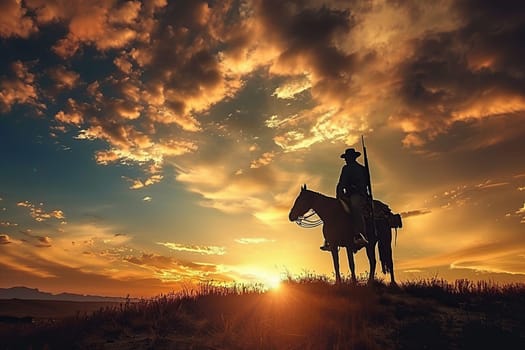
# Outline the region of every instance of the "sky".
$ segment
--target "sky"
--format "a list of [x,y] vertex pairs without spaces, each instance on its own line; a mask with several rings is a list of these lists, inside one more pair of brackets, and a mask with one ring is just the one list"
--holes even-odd
[[[334,277],[330,255],[319,250],[322,240],[321,228],[304,229],[288,221],[289,211],[302,185],[333,197],[343,160],[338,157],[348,146],[361,150],[360,136],[365,135],[375,196],[404,217],[394,248],[394,263],[399,281],[431,278],[489,280],[505,283],[525,282],[525,44],[525,12],[521,1],[459,0],[455,1],[381,0],[324,1],[310,0],[190,1],[0,0],[0,287],[26,286],[48,291],[111,295],[151,296],[209,281],[270,284],[284,275],[316,273]],[[369,270],[365,252],[356,253],[357,273],[363,275]],[[348,274],[346,255],[340,254],[342,270]]]

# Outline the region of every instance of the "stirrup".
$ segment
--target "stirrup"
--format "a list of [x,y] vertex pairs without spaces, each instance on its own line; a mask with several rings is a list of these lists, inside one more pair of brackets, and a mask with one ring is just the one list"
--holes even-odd
[[320,250],[325,251],[331,251],[331,249],[329,245],[328,244],[324,244],[324,245],[320,247]]
[[366,238],[362,233],[357,234],[359,235],[354,236],[354,244],[358,245],[363,246],[367,245],[369,242]]

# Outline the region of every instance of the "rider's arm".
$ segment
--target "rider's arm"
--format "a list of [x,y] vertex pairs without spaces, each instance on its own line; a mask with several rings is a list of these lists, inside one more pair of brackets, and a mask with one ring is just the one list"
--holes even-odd
[[344,165],[342,169],[340,176],[339,181],[336,188],[336,197],[339,198],[343,197],[346,193],[345,192],[346,186],[350,185],[349,184],[349,178],[348,173],[349,169],[347,165]]

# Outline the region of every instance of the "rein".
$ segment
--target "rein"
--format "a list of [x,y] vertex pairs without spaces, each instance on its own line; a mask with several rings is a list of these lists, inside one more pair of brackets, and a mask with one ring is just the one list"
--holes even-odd
[[312,216],[318,214],[313,210],[311,210],[311,212],[299,217],[298,218],[295,222],[297,225],[303,228],[314,228],[324,223],[321,219],[314,220],[308,219]]

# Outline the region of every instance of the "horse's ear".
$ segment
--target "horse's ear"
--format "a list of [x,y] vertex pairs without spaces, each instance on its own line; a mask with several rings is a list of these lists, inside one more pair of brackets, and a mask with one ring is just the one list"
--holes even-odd
[[302,191],[306,190],[307,188],[305,183],[301,188]]

